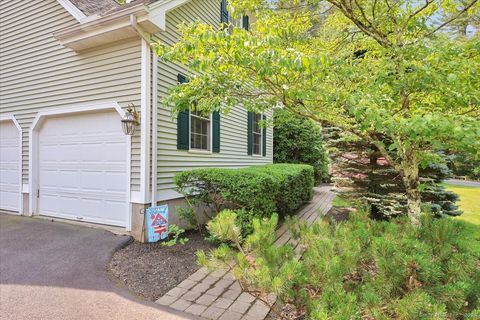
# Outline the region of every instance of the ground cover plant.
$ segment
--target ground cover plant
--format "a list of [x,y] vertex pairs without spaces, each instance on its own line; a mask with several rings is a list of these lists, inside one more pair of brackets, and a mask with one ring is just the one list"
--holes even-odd
[[[174,177],[177,190],[185,197],[187,206],[176,209],[182,218],[190,222],[192,226],[202,229],[203,221],[210,219],[216,214],[224,209],[236,210],[239,221],[245,234],[252,230],[251,222],[254,217],[261,218],[270,217],[272,213],[277,212],[283,217],[294,212],[304,203],[312,198],[314,179],[313,169],[310,165],[294,164],[273,164],[236,169],[206,168],[181,172]],[[199,207],[201,212],[200,217],[198,213]]]
[[[477,319],[480,315],[480,262],[478,253],[471,250],[469,231],[463,222],[453,218],[435,219],[423,215],[421,228],[414,228],[404,216],[390,221],[378,221],[370,219],[365,211],[352,212],[349,219],[341,223],[325,220],[317,222],[310,227],[298,222],[290,222],[291,231],[305,250],[301,259],[297,259],[291,245],[274,246],[277,216],[262,220],[253,220],[254,232],[245,239],[241,239],[241,231],[236,222],[235,212],[226,210],[208,224],[209,232],[225,244],[207,253],[200,251],[197,255],[201,264],[211,268],[217,268],[228,265],[245,290],[260,298],[271,306],[277,317],[285,319],[432,319]],[[278,305],[267,298],[276,294]]]

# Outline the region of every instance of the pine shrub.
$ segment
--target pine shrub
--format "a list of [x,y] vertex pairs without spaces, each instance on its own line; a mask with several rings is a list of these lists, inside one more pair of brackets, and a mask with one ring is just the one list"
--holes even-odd
[[[324,219],[309,226],[299,221],[292,220],[288,222],[291,233],[296,237],[304,251],[302,258],[298,259],[292,246],[287,244],[279,247],[274,245],[277,216],[262,220],[254,220],[254,232],[241,243],[238,228],[234,223],[234,213],[220,214],[207,225],[213,236],[225,242],[222,247],[207,254],[198,252],[199,263],[211,268],[219,268],[223,264],[234,265],[232,271],[245,290],[269,303],[278,317],[286,319],[400,319],[408,320],[427,319],[476,319],[480,306],[480,255],[468,245],[468,240],[479,241],[471,238],[463,222],[452,218],[436,219],[424,215],[421,228],[414,228],[405,217],[394,218],[389,221],[372,220],[365,211],[360,211],[351,215],[348,221],[337,223]],[[276,294],[278,305],[267,298]],[[237,230],[226,237],[222,230]]]

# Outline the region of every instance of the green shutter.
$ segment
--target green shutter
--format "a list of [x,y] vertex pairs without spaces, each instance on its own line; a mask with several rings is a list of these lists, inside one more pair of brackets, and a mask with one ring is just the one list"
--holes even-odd
[[178,114],[177,121],[177,149],[182,150],[188,150],[189,148],[189,111],[183,111]]
[[249,17],[248,15],[244,15],[242,18],[242,26],[245,30],[249,31]]
[[221,23],[228,24],[229,22],[229,16],[227,0],[222,0],[221,3],[220,9],[220,13]]
[[263,129],[262,140],[262,155],[265,156],[266,156],[267,146],[267,116],[265,115],[263,115],[264,124]]
[[220,114],[217,110],[212,113],[212,125],[213,125],[212,129],[213,133],[212,144],[212,151],[217,153],[220,152]]
[[[182,150],[189,150],[189,137],[190,133],[189,122],[189,110],[186,110],[179,113],[177,117],[177,149]],[[178,74],[177,79],[179,83],[184,83],[188,82],[188,78],[182,74]]]
[[253,147],[253,112],[248,112],[247,127],[247,153],[248,155],[252,155]]

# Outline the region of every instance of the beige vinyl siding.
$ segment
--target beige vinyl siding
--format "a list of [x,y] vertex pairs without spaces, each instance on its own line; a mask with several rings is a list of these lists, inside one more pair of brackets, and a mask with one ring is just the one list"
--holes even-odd
[[[10,0],[0,2],[0,114],[13,114],[21,125],[23,133],[22,160],[23,170],[23,183],[28,183],[29,129],[38,111],[47,109],[86,105],[98,102],[118,102],[123,108],[129,103],[140,104],[141,66],[141,47],[139,39],[121,42],[79,53],[63,46],[52,36],[54,32],[79,23],[55,0]],[[138,131],[132,139],[131,169],[132,173],[131,188],[135,191],[139,190],[140,174],[140,139]]]
[[[186,69],[179,65],[159,61],[158,80],[158,99],[159,103],[158,112],[158,190],[160,194],[166,194],[173,189],[173,177],[177,172],[200,167],[242,167],[257,164],[272,163],[273,140],[272,127],[267,128],[267,157],[257,156],[248,156],[247,151],[247,111],[241,107],[235,108],[227,115],[221,114],[221,131],[220,153],[204,154],[191,152],[183,150],[177,150],[177,131],[176,118],[172,119],[170,109],[162,105],[162,100],[166,95],[170,87],[177,84],[177,73],[187,74]],[[196,21],[202,21],[217,26],[220,21],[220,0],[193,0],[187,4],[167,14],[167,31],[159,35],[159,40],[172,46],[177,40],[179,35],[177,26],[183,22]]]

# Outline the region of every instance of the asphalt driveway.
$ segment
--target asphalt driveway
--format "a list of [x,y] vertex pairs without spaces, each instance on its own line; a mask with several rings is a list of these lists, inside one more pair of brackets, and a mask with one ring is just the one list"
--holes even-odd
[[105,266],[114,250],[130,239],[126,236],[118,236],[106,231],[80,226],[31,218],[0,214],[0,319],[156,319],[167,320],[187,319],[154,303],[139,300],[124,289],[118,287],[108,278]]

